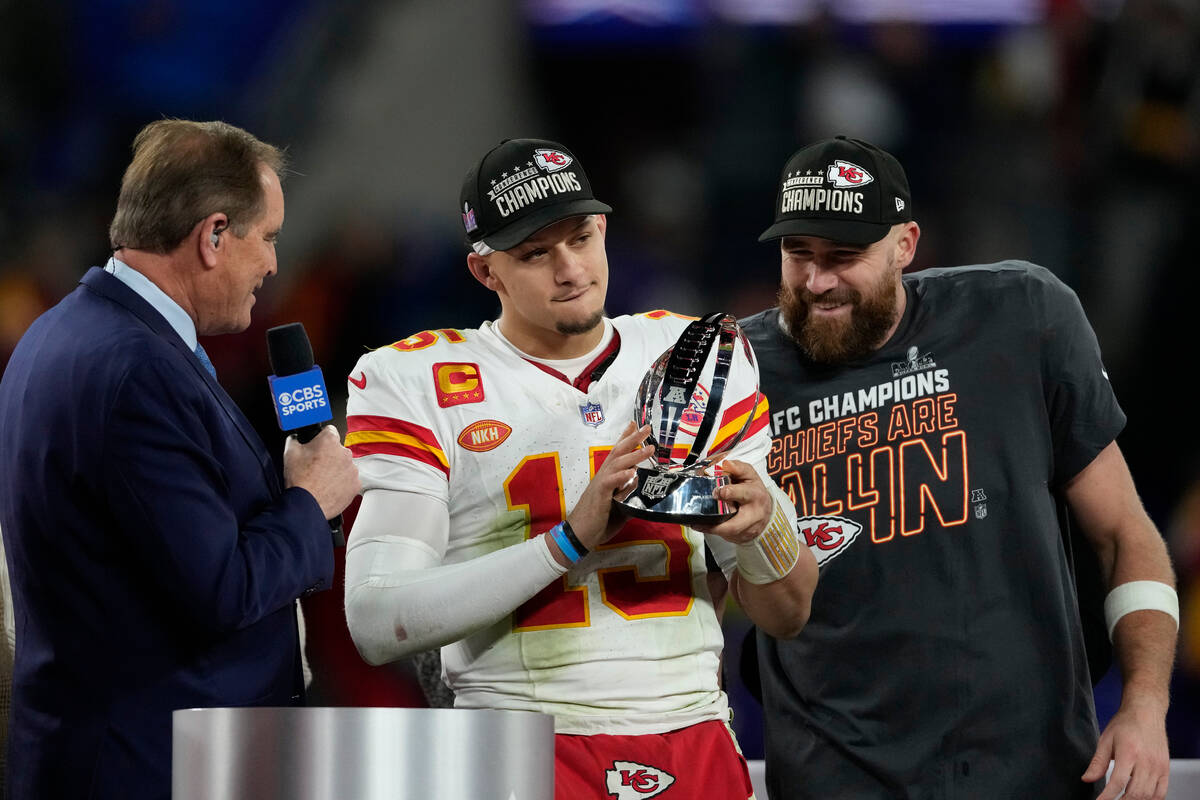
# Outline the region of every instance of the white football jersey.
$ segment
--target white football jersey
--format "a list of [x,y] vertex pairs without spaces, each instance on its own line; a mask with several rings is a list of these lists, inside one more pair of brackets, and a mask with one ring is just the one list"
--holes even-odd
[[[364,490],[380,488],[425,494],[445,501],[451,521],[444,563],[459,563],[545,533],[566,516],[633,415],[634,396],[647,369],[679,336],[689,319],[659,311],[613,319],[613,343],[573,384],[523,358],[486,322],[479,330],[429,330],[363,356],[350,376],[347,443],[356,458]],[[655,733],[728,716],[726,696],[718,689],[718,665],[723,639],[707,588],[704,537],[688,527],[634,520],[503,621],[442,649],[443,671],[460,707],[532,710],[554,715],[558,733]],[[730,456],[753,464],[764,460],[770,448],[766,400],[754,394],[728,401],[720,425],[736,432],[752,414],[750,433]]]

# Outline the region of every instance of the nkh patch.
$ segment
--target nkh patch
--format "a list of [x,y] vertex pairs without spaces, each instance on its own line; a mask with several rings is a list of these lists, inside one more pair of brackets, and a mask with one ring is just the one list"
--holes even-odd
[[458,444],[468,450],[475,452],[484,452],[494,449],[504,442],[512,432],[512,428],[506,424],[497,420],[486,419],[472,423],[463,430],[457,438]]
[[639,800],[653,797],[662,793],[674,783],[676,779],[673,775],[655,767],[627,761],[613,761],[613,767],[606,771],[606,789],[609,795],[620,800]]
[[579,406],[582,421],[586,424],[592,427],[599,427],[605,420],[604,412],[602,406],[598,403],[588,403]]
[[803,517],[796,520],[797,535],[814,556],[819,567],[830,560],[847,548],[857,537],[863,529],[860,524],[852,520],[840,517]]

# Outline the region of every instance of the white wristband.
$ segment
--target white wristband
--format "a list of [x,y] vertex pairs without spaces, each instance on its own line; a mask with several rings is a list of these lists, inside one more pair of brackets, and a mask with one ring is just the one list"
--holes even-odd
[[1140,580],[1123,583],[1113,588],[1106,597],[1104,604],[1104,612],[1110,641],[1118,619],[1131,612],[1141,610],[1157,610],[1169,614],[1179,625],[1179,607],[1177,592],[1166,583],[1150,580]]
[[754,584],[765,584],[779,580],[789,573],[799,557],[799,545],[795,531],[776,500],[773,504],[772,516],[763,532],[750,542],[736,545],[737,568],[744,578]]

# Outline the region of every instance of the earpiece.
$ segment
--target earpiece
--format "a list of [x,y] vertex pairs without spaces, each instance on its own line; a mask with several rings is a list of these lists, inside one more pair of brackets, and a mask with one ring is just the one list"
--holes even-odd
[[215,226],[210,238],[211,243],[214,248],[218,247],[220,234],[224,231],[226,226]]

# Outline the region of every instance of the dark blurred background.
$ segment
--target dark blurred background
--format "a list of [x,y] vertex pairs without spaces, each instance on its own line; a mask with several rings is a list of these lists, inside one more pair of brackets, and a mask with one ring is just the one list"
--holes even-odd
[[[1169,722],[1173,756],[1200,757],[1200,430],[1187,371],[1195,365],[1197,266],[1187,243],[1200,225],[1200,5],[1192,0],[397,0],[206,0],[0,0],[0,368],[29,322],[108,256],[106,233],[134,133],[155,118],[224,119],[288,149],[292,160],[278,274],[261,293],[251,331],[205,341],[220,377],[269,442],[281,442],[266,388],[266,327],[303,321],[335,397],[360,353],[427,328],[473,326],[499,312],[492,295],[468,277],[456,206],[461,178],[472,161],[504,137],[535,136],[563,141],[584,162],[598,195],[616,208],[608,224],[612,314],[664,307],[693,315],[718,308],[742,315],[774,304],[778,251],[755,240],[770,221],[777,174],[790,153],[811,139],[842,133],[875,141],[905,163],[923,236],[914,269],[1017,258],[1042,263],[1078,291],[1101,340],[1111,379],[1131,421],[1120,439],[1150,514],[1168,537],[1181,582],[1184,630]],[[727,667],[739,735],[749,758],[761,757],[760,709],[740,685],[737,658],[746,619],[730,609]],[[1096,691],[1102,721],[1116,709],[1115,683],[1106,679]]]

